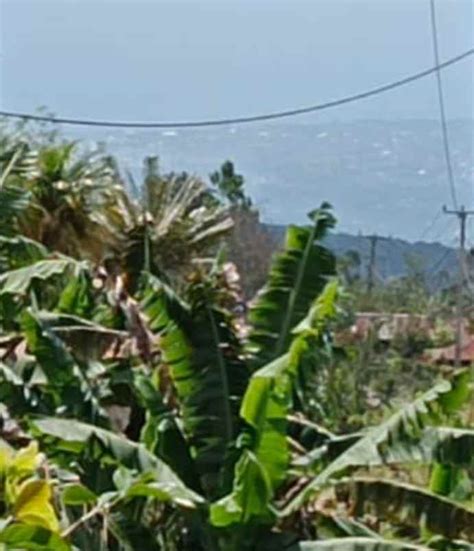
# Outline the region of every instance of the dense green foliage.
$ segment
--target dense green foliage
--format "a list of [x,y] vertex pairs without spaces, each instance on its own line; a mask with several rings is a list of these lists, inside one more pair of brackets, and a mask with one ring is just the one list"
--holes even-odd
[[7,550],[109,550],[256,551],[338,549],[346,550],[473,549],[473,498],[474,436],[466,408],[471,396],[469,372],[455,372],[396,411],[390,410],[357,432],[335,434],[338,416],[331,418],[331,404],[345,399],[332,377],[350,372],[351,356],[345,353],[342,365],[333,361],[340,352],[333,342],[345,297],[336,277],[336,259],[320,242],[336,222],[327,203],[310,213],[308,225],[289,228],[284,250],[274,257],[268,279],[246,315],[235,269],[224,260],[219,246],[232,224],[231,209],[249,207],[238,175],[226,165],[212,180],[226,199],[222,199],[202,182],[184,175],[160,176],[153,158],[148,160],[142,198],[131,198],[115,163],[105,157],[81,157],[72,144],[25,142],[5,135],[0,145],[0,546]]

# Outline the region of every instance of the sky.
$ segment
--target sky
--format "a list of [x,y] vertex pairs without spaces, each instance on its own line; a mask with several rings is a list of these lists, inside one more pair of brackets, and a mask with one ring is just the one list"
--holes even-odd
[[[240,116],[319,103],[367,89],[434,65],[430,29],[429,0],[221,0],[217,1],[179,0],[0,0],[0,104],[3,109],[32,112],[42,105],[58,116],[128,120],[177,120]],[[377,98],[299,119],[303,124],[331,118],[341,120],[389,118],[436,118],[438,114],[434,76]],[[436,0],[439,25],[440,55],[443,60],[470,48],[474,42],[473,21],[473,0]],[[473,117],[473,62],[471,58],[443,71],[448,118]]]

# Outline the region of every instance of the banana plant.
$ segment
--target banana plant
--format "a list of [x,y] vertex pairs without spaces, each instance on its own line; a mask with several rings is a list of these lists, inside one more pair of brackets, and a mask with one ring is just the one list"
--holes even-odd
[[[1,496],[5,519],[0,525],[0,543],[7,549],[66,549],[248,551],[340,549],[470,549],[474,540],[472,502],[473,434],[461,410],[470,396],[468,372],[458,372],[390,415],[384,421],[357,434],[335,435],[321,427],[312,427],[318,444],[310,450],[294,426],[307,392],[306,382],[323,368],[323,354],[331,350],[332,323],[337,314],[340,288],[335,280],[336,258],[320,242],[336,222],[327,203],[309,215],[309,225],[289,227],[284,250],[274,258],[267,282],[244,320],[237,314],[241,298],[234,282],[218,257],[210,269],[189,261],[189,256],[214,253],[214,242],[230,227],[225,211],[207,203],[205,186],[195,178],[160,176],[150,160],[146,183],[146,211],[113,187],[119,177],[92,160],[75,158],[72,145],[41,149],[27,160],[23,152],[9,154],[1,166],[0,205],[0,401],[10,417],[2,417]],[[38,455],[34,438],[47,459],[20,479],[12,478],[18,457]],[[414,471],[424,475],[425,486],[398,479]],[[16,504],[25,483],[35,506],[25,496]],[[103,266],[92,264],[112,253]]]
[[[247,403],[258,398],[253,383],[247,388],[256,354],[249,358],[228,307],[235,299],[230,283],[225,281],[223,271],[217,267],[208,274],[199,271],[190,284],[183,301],[167,284],[146,273],[142,284],[140,309],[152,334],[158,335],[161,354],[159,373],[148,379],[145,375],[150,368],[140,367],[131,384],[138,403],[145,407],[147,419],[141,435],[149,449],[177,467],[179,474],[210,502],[225,496],[234,486],[234,470],[239,469],[245,455],[252,453],[249,447],[243,451],[238,441],[247,437],[250,415],[242,414],[243,395],[248,393]],[[46,379],[46,393],[40,393],[42,407],[31,411],[53,413],[62,406],[65,414],[107,425],[103,409],[104,401],[94,384],[88,365],[84,365],[84,341],[78,340],[78,334],[86,334],[89,340],[93,335],[103,341],[110,337],[119,338],[114,332],[118,329],[96,326],[73,315],[75,293],[68,284],[58,298],[58,308],[66,313],[50,314],[35,307],[23,313],[20,325],[28,352]],[[292,265],[292,272],[286,276],[289,285],[292,276],[296,282],[312,271],[324,278],[332,275],[332,264],[323,264],[319,273],[314,254],[318,249],[317,238],[322,236],[327,225],[323,216],[321,221],[317,216],[313,224],[299,231],[301,242],[291,243],[285,253],[301,259],[301,269]],[[43,285],[56,274],[43,269],[45,251],[37,249],[41,257],[25,255],[25,265],[3,274],[4,294],[27,298],[28,292],[38,280]],[[304,303],[310,306],[312,294],[300,292],[292,300],[291,323],[301,321]],[[12,367],[5,364],[4,375],[9,374],[9,385],[18,391],[18,373],[12,373]],[[257,469],[271,471],[273,466],[262,461],[264,454],[256,453]],[[273,434],[284,442],[285,436],[283,428]],[[54,376],[54,365],[61,366],[61,378]],[[83,273],[75,273],[72,281],[83,279]],[[113,368],[106,368],[105,378],[112,376]],[[284,465],[277,476],[283,479]],[[263,434],[265,430],[263,425],[257,429]],[[288,407],[282,414],[283,423]],[[167,376],[169,389],[165,389]]]

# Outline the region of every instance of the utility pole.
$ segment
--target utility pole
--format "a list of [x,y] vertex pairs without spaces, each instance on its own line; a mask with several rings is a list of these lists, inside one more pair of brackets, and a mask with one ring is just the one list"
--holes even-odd
[[456,335],[455,358],[455,362],[456,366],[459,366],[461,362],[462,336],[462,321],[463,317],[462,310],[462,294],[464,283],[465,250],[466,230],[466,223],[469,216],[474,214],[474,210],[466,210],[464,206],[462,206],[458,209],[449,210],[446,206],[443,206],[443,213],[457,216],[460,225],[459,261],[459,271],[457,292]]
[[375,234],[366,237],[370,240],[370,250],[368,267],[367,272],[367,291],[370,295],[374,286],[375,273],[376,251],[377,244],[379,237]]

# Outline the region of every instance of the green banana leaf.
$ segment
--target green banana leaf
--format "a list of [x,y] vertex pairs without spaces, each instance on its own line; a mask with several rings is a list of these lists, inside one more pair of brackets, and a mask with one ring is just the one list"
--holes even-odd
[[[448,427],[426,427],[422,432],[419,439],[409,442],[405,441],[402,445],[398,444],[389,447],[385,452],[382,464],[421,463],[427,464],[435,462],[455,467],[470,468],[474,467],[474,430]],[[328,438],[324,444],[293,461],[293,466],[315,472],[325,460],[334,460],[351,446],[364,437],[361,433]]]
[[60,257],[53,259],[39,260],[39,261],[27,266],[6,272],[0,275],[0,295],[25,295],[28,291],[34,282],[44,282],[49,280],[56,276],[61,276],[67,274],[76,274],[83,268],[82,264],[68,257]]
[[15,218],[27,208],[30,202],[30,193],[21,188],[9,185],[0,186],[0,234],[9,235],[13,235],[15,232]]
[[291,331],[306,315],[315,298],[321,293],[329,278],[335,275],[335,258],[331,252],[319,243],[335,224],[335,220],[330,211],[330,206],[325,203],[320,208],[309,214],[312,225],[304,227],[290,226],[287,232],[285,250],[274,258],[267,283],[258,296],[255,303],[250,309],[249,318],[252,328],[249,338],[249,350],[253,356],[253,369],[263,366],[286,352],[292,339]]
[[148,317],[151,330],[161,335],[160,342],[163,362],[168,366],[179,399],[185,434],[190,446],[203,487],[207,495],[217,495],[223,479],[223,470],[229,450],[240,429],[238,410],[248,379],[247,367],[240,354],[240,345],[228,315],[208,301],[206,297],[195,301],[195,305],[190,307],[182,303],[171,289],[154,277],[150,275],[142,306],[143,313]]
[[108,328],[74,315],[60,314],[44,311],[35,312],[35,316],[44,329],[60,339],[66,344],[76,359],[87,361],[94,361],[101,360],[108,350],[118,350],[127,340],[129,336],[127,332],[115,330]]
[[329,482],[332,478],[340,476],[349,470],[354,468],[376,466],[390,462],[392,457],[397,462],[404,461],[410,463],[416,462],[416,458],[423,459],[423,451],[418,448],[423,435],[423,430],[430,424],[435,425],[441,423],[445,415],[459,408],[469,397],[469,383],[470,375],[468,371],[461,371],[451,381],[446,380],[442,381],[408,405],[398,411],[386,421],[370,430],[360,439],[326,467],[298,494],[287,505],[284,510],[284,515],[296,510],[317,491]]
[[57,451],[68,452],[74,455],[79,454],[87,448],[96,444],[100,449],[100,461],[113,464],[135,470],[140,473],[153,475],[153,483],[158,494],[158,490],[164,501],[191,508],[204,503],[203,499],[195,492],[187,488],[184,484],[168,465],[148,451],[144,445],[131,441],[124,437],[101,428],[71,419],[62,419],[51,417],[43,417],[32,420],[31,424],[36,431],[42,435],[52,437],[55,441]]
[[72,415],[83,415],[85,419],[96,420],[103,414],[93,385],[87,376],[85,367],[73,356],[63,340],[58,337],[43,318],[45,315],[28,308],[22,315],[22,328],[26,341],[29,353],[33,355],[39,367],[46,378],[40,405],[43,412],[53,413],[57,407]]
[[45,528],[39,526],[23,524],[12,524],[0,531],[0,544],[5,545],[7,551],[25,550],[40,551],[71,551],[70,545],[57,534],[49,531]]
[[336,487],[336,493],[344,493],[350,501],[352,514],[357,517],[362,517],[367,512],[375,513],[378,519],[401,525],[408,526],[416,529],[425,528],[434,533],[453,539],[462,539],[474,543],[474,511],[470,510],[451,500],[415,486],[394,481],[376,478],[358,477],[339,482]]
[[146,411],[146,422],[142,429],[140,439],[151,453],[156,455],[166,462],[172,464],[175,472],[187,486],[201,494],[202,490],[199,481],[199,477],[196,471],[195,464],[190,452],[191,451],[182,429],[178,422],[176,414],[165,405],[162,397],[149,376],[139,373],[134,376],[134,386],[139,401]]
[[[292,406],[298,371],[305,355],[319,344],[327,322],[333,317],[338,290],[337,281],[328,283],[322,293],[315,301],[308,314],[293,331],[293,339],[289,352],[256,371],[252,376],[242,402],[240,414],[250,428],[246,433],[251,442],[248,446],[252,453],[244,453],[235,468],[234,487],[232,493],[213,505],[211,518],[220,526],[225,523],[248,522],[254,515],[264,519],[273,516],[271,501],[276,491],[286,477],[290,459],[287,437],[287,418]],[[259,509],[247,498],[247,486],[258,486],[255,481],[260,476],[260,486],[270,488],[261,495],[267,500],[259,499]]]
[[410,544],[403,542],[373,538],[361,537],[352,537],[348,538],[337,538],[312,542],[310,541],[300,543],[288,549],[288,551],[429,551],[429,548],[420,545]]
[[14,237],[8,237],[0,235],[0,273],[6,271],[17,269],[27,266],[44,259],[48,256],[48,251],[42,244],[26,237],[18,235]]

